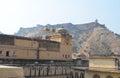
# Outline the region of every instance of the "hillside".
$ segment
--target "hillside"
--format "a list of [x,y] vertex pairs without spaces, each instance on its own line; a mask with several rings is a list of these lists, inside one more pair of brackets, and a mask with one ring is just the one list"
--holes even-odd
[[111,54],[119,55],[120,53],[120,37],[119,37],[110,31],[104,28],[98,27],[94,29],[91,34],[90,37],[88,37],[86,41],[85,41],[80,45],[79,50],[80,52],[84,52],[88,53],[92,55],[113,55]]
[[20,28],[20,30],[14,35],[29,37],[33,37],[40,36],[44,34],[43,32],[43,28],[44,30],[47,25],[48,29],[49,27],[50,29],[55,28],[55,29],[64,26],[62,27],[66,28],[73,37],[73,50],[75,53],[77,49],[78,52],[85,52],[93,55],[100,54],[98,55],[103,54],[107,54],[105,55],[112,54],[120,54],[120,36],[117,34],[115,34],[107,29],[104,25],[98,23],[97,20],[94,22],[93,22],[82,24],[77,24],[75,25],[71,23],[67,23],[61,24],[52,25],[48,24],[45,26],[41,25],[38,25],[34,27],[30,28]]
[[0,34],[3,34],[1,31]]

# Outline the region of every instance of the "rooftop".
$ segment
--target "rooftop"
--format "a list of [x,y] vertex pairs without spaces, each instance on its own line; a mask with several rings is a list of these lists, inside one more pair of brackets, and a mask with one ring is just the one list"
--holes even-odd
[[83,67],[72,67],[74,70],[87,71],[100,72],[105,72],[116,73],[120,73],[120,70],[116,69],[104,68],[97,68],[93,67],[95,68]]
[[89,68],[88,71],[101,72],[105,72],[116,73],[120,73],[120,70],[116,69],[103,68]]

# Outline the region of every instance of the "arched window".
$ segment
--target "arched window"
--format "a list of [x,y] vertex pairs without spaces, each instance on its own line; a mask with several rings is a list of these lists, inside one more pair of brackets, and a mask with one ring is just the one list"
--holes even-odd
[[81,73],[80,76],[80,78],[85,78],[84,75],[84,73]]
[[105,77],[108,78],[113,78],[113,77],[109,75],[110,76]]
[[78,72],[75,72],[75,78],[79,78]]
[[95,78],[99,78],[101,77],[97,74],[96,74],[92,77]]
[[70,74],[70,78],[73,78],[73,72],[71,70]]

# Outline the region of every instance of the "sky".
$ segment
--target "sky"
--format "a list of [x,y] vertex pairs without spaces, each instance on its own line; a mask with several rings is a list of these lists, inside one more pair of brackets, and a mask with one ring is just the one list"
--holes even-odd
[[33,27],[37,25],[36,24],[46,25],[47,24],[52,24],[50,25],[56,24],[67,23],[80,24],[87,23],[95,21],[95,19],[98,19],[98,22],[102,24],[105,24],[106,27],[113,32],[120,34],[120,0],[0,0],[0,31],[5,34],[13,34],[17,32],[20,28],[21,27],[25,28],[29,27]]

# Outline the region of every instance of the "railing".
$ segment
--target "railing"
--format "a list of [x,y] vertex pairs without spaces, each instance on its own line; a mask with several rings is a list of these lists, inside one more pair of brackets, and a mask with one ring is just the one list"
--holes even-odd
[[41,64],[36,63],[34,64],[27,64],[23,65],[22,63],[22,65],[18,64],[5,64],[11,66],[23,67],[24,73],[25,78],[46,78],[46,77],[48,78],[57,77],[55,78],[59,77],[64,76],[64,78],[68,78],[66,77],[70,76],[70,72],[72,71],[72,67],[87,67],[87,65],[77,64],[71,64],[59,63],[55,63]]
[[55,76],[67,76],[71,70],[71,66],[74,66],[71,64],[29,64],[25,65],[13,64],[7,64],[5,65],[14,66],[23,67],[25,77],[28,78],[44,77],[50,76],[48,77]]

